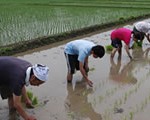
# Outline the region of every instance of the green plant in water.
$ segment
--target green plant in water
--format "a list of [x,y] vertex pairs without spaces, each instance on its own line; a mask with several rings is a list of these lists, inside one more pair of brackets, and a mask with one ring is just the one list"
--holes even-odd
[[94,71],[96,69],[94,68],[90,68],[89,71]]
[[[27,95],[30,100],[31,100],[32,104],[33,105],[37,105],[38,104],[38,100],[36,96],[35,97],[31,91],[27,91]],[[21,99],[22,103],[24,101],[24,97],[22,95]]]
[[127,93],[125,93],[124,98],[124,104],[127,100],[127,95],[128,97]]
[[69,112],[67,113],[70,120],[73,120],[75,117],[73,112]]
[[107,45],[105,46],[106,50],[107,51],[112,51],[113,49],[112,45]]
[[136,42],[139,47],[142,47],[142,43],[144,42],[140,41],[137,41],[139,42]]
[[137,41],[136,43],[135,41],[132,48],[137,48],[142,47],[142,41]]
[[35,96],[32,101],[33,106],[34,105],[37,105],[38,104],[38,100],[36,96]]
[[27,95],[32,102],[33,97],[33,93],[31,91],[27,91]]
[[133,112],[130,112],[130,120],[133,120]]

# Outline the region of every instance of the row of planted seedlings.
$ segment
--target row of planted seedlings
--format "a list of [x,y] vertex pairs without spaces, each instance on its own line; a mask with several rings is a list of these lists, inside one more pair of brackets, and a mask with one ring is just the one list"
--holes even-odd
[[20,4],[22,5],[8,6],[8,7],[4,5],[0,9],[1,13],[0,11],[1,19],[0,17],[1,25],[0,23],[1,28],[0,41],[1,45],[5,45],[13,43],[17,43],[15,42],[20,41],[28,40],[44,36],[48,36],[76,30],[96,25],[104,24],[119,20],[123,20],[128,18],[134,15],[135,16],[142,15],[148,12],[145,9],[139,10],[119,8],[111,8],[89,7],[79,7],[71,6],[73,7],[63,6],[48,6],[50,5],[44,6],[28,5],[24,5]]
[[[112,115],[115,107],[116,108],[119,107],[127,102],[128,98],[132,97],[133,94],[137,92],[137,90],[140,90],[140,86],[145,83],[143,82],[146,81],[148,79],[149,75],[149,70],[142,76],[141,77],[139,81],[137,85],[136,83],[136,86],[133,86],[131,90],[130,88],[129,91],[126,91],[123,96],[120,96],[121,97],[116,99],[116,98],[116,94],[118,94],[119,90],[120,92],[123,87],[122,86],[122,85],[117,86],[113,87],[112,86],[111,84],[109,87],[108,80],[103,80],[95,87],[94,88],[95,93],[97,91],[101,91],[100,94],[101,94],[100,96],[98,95],[97,94],[92,97],[92,103],[93,107],[99,106],[97,105],[100,104],[101,108],[102,108],[104,109],[107,105],[103,108],[103,103],[104,104],[107,104],[107,102],[109,102],[108,104],[109,106],[109,103],[112,103],[108,101],[110,100],[108,99],[115,99],[114,106],[112,104],[113,107],[106,108],[106,110],[103,115],[103,118],[107,120],[112,119]],[[136,62],[135,64],[137,69],[136,71],[135,69],[135,74],[138,74],[137,70],[138,71],[141,69],[147,69],[147,64],[144,64],[144,66],[146,67],[142,68],[141,67],[136,65]],[[129,117],[132,118],[133,118],[133,114],[131,111]],[[101,90],[96,90],[99,89]],[[144,76],[145,74],[145,78]],[[120,94],[122,95],[122,93]],[[99,95],[99,92],[98,93]],[[143,103],[142,104],[143,106]]]
[[[113,120],[113,119],[116,119],[115,108],[117,108],[117,109],[124,109],[122,107],[125,107],[126,108],[125,110],[127,111],[124,111],[125,113],[122,113],[122,115],[118,118],[122,120],[133,120],[135,115],[135,114],[138,114],[138,113],[143,112],[144,109],[145,109],[150,101],[149,97],[150,98],[150,92],[146,93],[145,97],[143,99],[135,101],[134,100],[132,101],[133,98],[133,96],[136,96],[137,93],[137,97],[140,94],[138,93],[141,89],[145,89],[145,88],[141,88],[144,87],[144,85],[146,85],[148,81],[147,80],[149,79],[149,75],[145,74],[140,78],[138,83],[131,87],[133,87],[123,90],[122,95],[120,97],[117,97],[117,98],[113,98],[113,96],[111,96],[109,97],[109,101],[108,102],[111,101],[110,103],[112,103],[113,102],[113,104],[108,104],[109,106],[105,106],[106,107],[104,111],[104,114],[102,114],[102,116],[104,120]],[[132,106],[129,106],[129,108],[126,108],[126,106],[128,104]],[[146,72],[149,73],[149,70]],[[129,101],[132,101],[132,104]],[[106,102],[107,100],[103,101]],[[130,109],[130,110],[127,110],[127,109]],[[104,103],[107,104],[107,103]],[[134,103],[133,102],[134,101]]]

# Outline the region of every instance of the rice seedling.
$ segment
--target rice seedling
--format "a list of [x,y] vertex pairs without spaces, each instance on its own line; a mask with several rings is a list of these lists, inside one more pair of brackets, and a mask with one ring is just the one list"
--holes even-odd
[[113,49],[112,45],[107,45],[105,46],[106,50],[107,51],[112,51]]
[[127,100],[127,97],[128,95],[129,94],[125,93],[124,98],[124,104]]
[[134,113],[132,112],[130,112],[130,120],[133,120]]
[[35,105],[39,104],[38,103],[38,100],[36,96],[32,99],[32,104]]
[[31,91],[27,91],[27,94],[33,105],[38,105],[38,99],[36,95],[35,97]]
[[135,41],[132,48],[134,49],[135,48],[139,48],[140,47],[141,49],[142,45],[142,41],[137,41],[136,43]]
[[69,120],[74,120],[74,113],[73,112],[69,112],[67,113]]
[[33,97],[33,93],[31,91],[27,91],[27,95],[32,102]]
[[94,71],[96,69],[94,68],[90,68],[89,71]]
[[[0,22],[0,33],[1,31],[0,38],[0,46],[16,43],[20,41],[26,41],[41,37],[48,36],[50,36],[73,31],[93,26],[99,25],[103,25],[107,23],[115,22],[120,21],[125,21],[126,19],[133,18],[135,17],[144,15],[150,13],[146,10],[149,8],[148,1],[146,5],[142,2],[135,2],[127,1],[129,2],[117,1],[111,1],[111,3],[107,1],[81,1],[61,0],[63,1],[58,0],[56,1],[42,0],[32,1],[34,0],[29,1],[29,0],[25,1],[13,0],[15,1],[9,0],[7,1],[1,0],[0,3],[6,3],[1,5],[0,10],[0,17],[1,15]],[[132,3],[132,7],[131,5],[126,3]],[[143,8],[141,9],[136,9],[138,8]],[[9,4],[9,6],[6,5]]]

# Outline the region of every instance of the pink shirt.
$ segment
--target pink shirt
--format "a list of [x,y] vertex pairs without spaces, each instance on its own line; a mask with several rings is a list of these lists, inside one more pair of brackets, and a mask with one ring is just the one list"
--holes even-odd
[[132,31],[132,30],[125,28],[121,28],[117,29],[113,31],[112,30],[111,36],[111,40],[118,39],[124,41],[126,45],[129,45],[131,37]]

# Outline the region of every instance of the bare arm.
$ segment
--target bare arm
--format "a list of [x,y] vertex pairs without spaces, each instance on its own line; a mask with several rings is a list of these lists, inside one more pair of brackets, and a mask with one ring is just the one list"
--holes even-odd
[[90,81],[88,77],[84,68],[84,64],[81,62],[79,62],[79,65],[80,71],[83,76],[90,87],[92,87],[92,83],[93,85],[92,81]]
[[89,72],[88,59],[88,57],[86,57],[85,62],[85,71],[86,73]]
[[25,86],[22,88],[22,94],[25,100],[26,106],[28,108],[34,108],[34,106],[33,106],[31,101],[28,96],[27,93]]
[[147,39],[149,42],[150,44],[150,34],[146,34],[148,35],[145,35]]
[[129,51],[129,47],[126,45],[125,44],[125,49],[130,59],[132,59],[132,57]]
[[36,118],[32,116],[30,116],[26,113],[21,104],[21,99],[20,101],[21,97],[22,96],[16,96],[14,93],[13,96],[14,105],[17,111],[24,119],[25,120],[36,120]]

